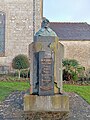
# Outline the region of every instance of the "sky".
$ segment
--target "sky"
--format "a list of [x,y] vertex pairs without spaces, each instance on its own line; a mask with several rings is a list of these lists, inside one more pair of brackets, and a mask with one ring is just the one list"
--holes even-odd
[[44,1],[43,4],[43,16],[45,17],[51,21],[56,22],[86,22],[90,24],[90,0],[42,0]]

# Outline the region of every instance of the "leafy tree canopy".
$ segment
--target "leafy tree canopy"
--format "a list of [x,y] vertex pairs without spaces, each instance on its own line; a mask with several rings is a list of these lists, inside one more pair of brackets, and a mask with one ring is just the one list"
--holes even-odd
[[12,63],[12,67],[15,69],[20,69],[18,70],[22,69],[26,69],[29,68],[29,61],[26,55],[20,54],[21,55],[17,55],[13,60]]

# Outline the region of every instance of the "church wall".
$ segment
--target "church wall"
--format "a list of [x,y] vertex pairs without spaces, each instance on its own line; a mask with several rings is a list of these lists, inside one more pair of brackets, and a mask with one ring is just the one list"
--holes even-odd
[[36,13],[35,11],[35,34],[38,30],[38,28],[41,28],[40,19],[42,23],[43,11],[43,0],[36,0],[35,5],[36,6],[35,9]]
[[61,42],[64,46],[64,58],[74,59],[78,60],[80,64],[86,67],[87,68],[85,69],[90,68],[90,41],[69,41],[65,40],[67,41],[61,41]]
[[[6,16],[5,33],[5,55],[6,56],[0,57],[0,65],[9,65],[10,67],[13,58],[17,55],[20,54],[24,54],[28,55],[28,46],[33,40],[33,35],[37,32],[41,25],[43,7],[42,6],[42,0],[0,0],[0,11],[4,12]],[[86,68],[90,68],[90,41],[73,41],[66,40],[60,42],[64,45],[65,51],[65,58],[76,59],[84,66],[86,66]]]
[[[5,56],[1,57],[0,58],[0,65],[11,65],[12,60],[15,56],[19,54],[23,54],[28,55],[28,48],[29,44],[33,41],[33,34],[34,36],[33,30],[34,32],[33,19],[34,18],[33,15],[34,15],[33,13],[34,8],[33,5],[33,0],[0,0],[0,11],[3,11],[5,13],[6,17],[5,34]],[[41,7],[38,5],[42,4],[40,2],[40,0],[37,1],[38,6],[35,7],[35,10],[39,9],[38,10],[37,14],[34,14],[36,15],[35,18],[35,20],[37,16],[38,20],[38,21],[37,28],[34,28],[38,30],[40,28],[41,22],[41,18],[42,20],[41,16],[40,11],[41,13]],[[35,23],[35,25],[37,21],[34,21]]]

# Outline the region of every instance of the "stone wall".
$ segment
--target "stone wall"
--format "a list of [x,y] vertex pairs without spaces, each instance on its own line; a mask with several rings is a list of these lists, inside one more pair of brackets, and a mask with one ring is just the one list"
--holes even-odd
[[[41,28],[41,25],[40,22],[42,22],[42,18],[43,18],[43,0],[36,0],[36,2],[35,2],[35,34],[39,30],[39,28]],[[40,21],[41,20],[41,21]]]
[[79,63],[86,67],[87,68],[85,69],[90,68],[90,41],[69,41],[65,40],[67,41],[61,41],[61,42],[64,46],[65,51],[64,49],[65,54],[64,52],[64,58],[75,59],[79,61]]
[[[6,16],[5,33],[5,55],[4,57],[0,57],[0,66],[3,65],[9,65],[10,67],[13,58],[17,55],[20,54],[24,54],[28,55],[28,46],[33,40],[33,35],[37,32],[41,25],[42,18],[43,4],[43,0],[0,0],[0,11],[4,12]],[[70,58],[77,59],[82,65],[87,67],[88,69],[90,66],[90,41],[69,41],[65,40],[67,41],[61,41],[62,45],[63,43],[65,47],[65,58]]]
[[[5,34],[5,55],[4,57],[0,57],[0,65],[11,65],[12,60],[16,55],[20,54],[24,54],[28,55],[28,46],[33,40],[34,29],[35,29],[35,33],[40,27],[42,18],[41,11],[41,6],[42,0],[36,0],[35,3],[36,6],[34,6],[33,0],[0,0],[0,11],[3,11],[5,13],[6,17]],[[34,20],[35,25],[34,27],[33,21],[35,17],[35,22]],[[34,10],[35,7],[35,11]],[[33,13],[35,12],[35,14]],[[37,26],[36,24],[37,22]]]

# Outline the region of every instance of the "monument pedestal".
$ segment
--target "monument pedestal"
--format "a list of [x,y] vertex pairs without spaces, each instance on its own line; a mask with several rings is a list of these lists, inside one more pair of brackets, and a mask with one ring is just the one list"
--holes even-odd
[[62,95],[58,94],[58,95],[49,96],[45,96],[29,95],[25,95],[24,98],[24,112],[25,120],[62,120],[60,119],[64,120],[67,120],[67,116],[69,112],[69,96],[65,94]]

